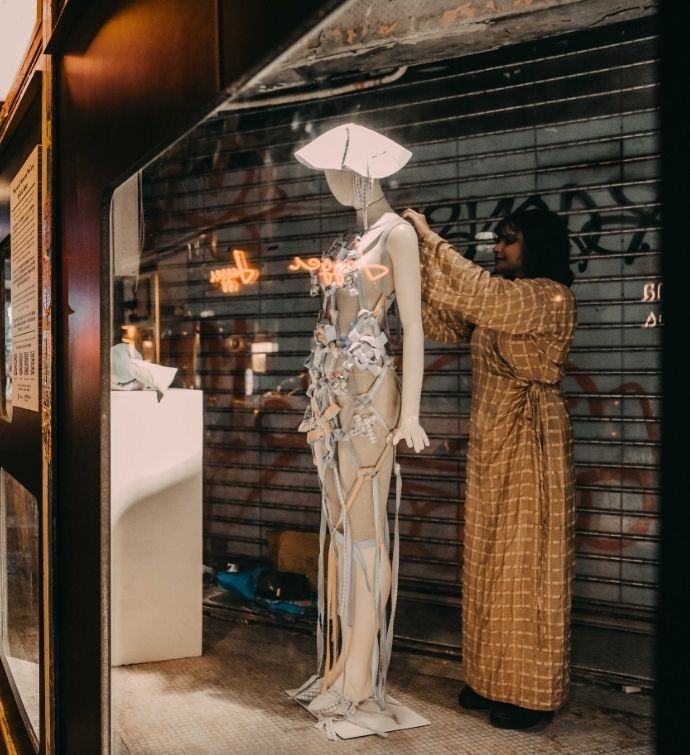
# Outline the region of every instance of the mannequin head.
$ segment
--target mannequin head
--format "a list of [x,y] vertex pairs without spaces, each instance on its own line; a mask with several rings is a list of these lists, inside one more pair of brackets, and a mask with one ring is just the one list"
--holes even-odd
[[[349,170],[331,169],[324,170],[328,186],[333,195],[340,204],[357,209],[363,209],[364,203],[360,197],[355,197],[355,191],[354,184],[355,180],[360,180],[364,183],[366,180]],[[366,204],[370,205],[380,200],[383,196],[383,192],[378,179],[373,179],[370,190],[366,192]]]

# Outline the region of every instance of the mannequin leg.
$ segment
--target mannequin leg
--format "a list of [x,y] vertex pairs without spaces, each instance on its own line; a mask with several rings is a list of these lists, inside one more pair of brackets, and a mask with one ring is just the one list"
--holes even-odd
[[[345,695],[348,700],[358,703],[372,695],[371,659],[379,627],[379,606],[375,606],[374,583],[376,544],[358,548],[366,568],[366,577],[359,562],[355,559],[352,626],[347,626],[343,620],[342,632],[344,645],[349,647],[344,669]],[[390,592],[391,584],[391,570],[390,561],[384,545],[379,546],[381,558],[380,569],[380,605],[385,606]],[[342,677],[335,681],[336,688],[341,688]]]
[[[375,442],[369,436],[351,435],[348,441],[349,447],[338,445],[337,472],[326,470],[320,463],[319,443],[315,448],[315,456],[326,495],[335,561],[329,571],[329,581],[338,574],[337,595],[327,599],[332,607],[344,600],[344,612],[338,623],[339,637],[333,644],[340,649],[330,653],[330,659],[338,658],[332,667],[326,655],[327,664],[320,693],[308,706],[312,712],[329,715],[345,710],[341,705],[342,695],[349,705],[356,705],[373,695],[372,658],[380,631],[379,620],[381,612],[387,604],[391,590],[391,566],[384,538],[386,528],[387,504],[394,455],[387,443],[388,430],[379,423],[375,427]],[[387,383],[380,386],[373,403],[387,426],[394,426],[398,411],[399,395],[395,375],[391,370]],[[345,518],[337,494],[336,477],[340,482],[340,488],[348,498],[363,468],[372,469],[381,462],[374,476],[359,481],[354,500],[350,500]],[[375,378],[368,374],[357,375],[357,394],[363,394],[370,389]],[[342,402],[340,420],[345,428],[350,426],[353,407],[349,399]],[[349,574],[344,578],[340,570],[345,563]],[[378,590],[374,587],[378,560]],[[346,543],[352,548],[353,553],[345,553]]]

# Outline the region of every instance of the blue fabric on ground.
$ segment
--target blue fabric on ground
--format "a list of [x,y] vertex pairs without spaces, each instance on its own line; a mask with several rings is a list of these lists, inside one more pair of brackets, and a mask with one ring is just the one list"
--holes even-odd
[[257,599],[257,603],[271,610],[298,615],[305,615],[315,611],[315,603],[305,606],[288,601],[260,599]]
[[259,574],[268,567],[260,566],[252,569],[235,572],[219,571],[216,576],[216,582],[222,588],[228,591],[233,592],[248,600],[256,600],[256,585]]
[[291,601],[256,598],[256,588],[259,575],[270,567],[264,566],[259,566],[254,568],[235,572],[221,571],[216,573],[215,578],[217,585],[223,589],[239,596],[256,605],[278,613],[294,615],[307,615],[315,612],[316,605],[314,600],[310,605],[299,605]]

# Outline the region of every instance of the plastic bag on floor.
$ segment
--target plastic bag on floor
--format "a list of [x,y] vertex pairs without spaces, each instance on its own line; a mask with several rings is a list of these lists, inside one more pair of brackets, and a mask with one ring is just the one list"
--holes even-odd
[[216,575],[216,583],[223,589],[233,593],[250,602],[273,611],[295,615],[305,615],[314,611],[314,602],[311,596],[308,579],[305,575],[274,571],[268,566],[259,566],[251,569],[219,571]]
[[255,600],[257,596],[256,589],[258,577],[261,572],[266,570],[266,567],[260,566],[252,569],[227,571],[219,571],[216,576],[216,582],[222,588],[239,596],[251,601]]

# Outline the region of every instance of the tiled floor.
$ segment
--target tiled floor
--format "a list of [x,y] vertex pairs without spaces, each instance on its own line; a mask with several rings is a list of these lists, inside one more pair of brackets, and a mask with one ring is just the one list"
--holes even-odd
[[527,732],[502,731],[489,726],[486,713],[469,713],[456,707],[460,671],[455,663],[394,652],[389,684],[391,694],[430,720],[432,726],[392,733],[387,739],[373,737],[330,743],[322,732],[313,729],[314,718],[284,695],[283,690],[298,685],[313,672],[314,645],[311,637],[283,628],[235,623],[205,616],[205,644],[203,657],[113,668],[114,755],[271,755],[321,753],[457,753],[465,755],[535,755],[539,753],[565,753],[646,755],[653,752],[649,698],[633,700],[616,691],[580,684],[574,686],[570,702],[547,727]]

